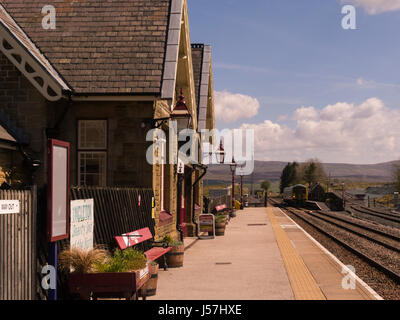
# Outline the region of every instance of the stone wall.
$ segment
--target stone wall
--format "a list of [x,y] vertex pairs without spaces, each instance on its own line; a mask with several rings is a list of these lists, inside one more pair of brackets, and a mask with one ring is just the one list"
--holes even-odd
[[10,118],[18,127],[22,129],[29,135],[30,145],[26,150],[36,158],[42,161],[42,165],[37,174],[38,183],[43,184],[46,180],[46,156],[47,152],[45,128],[50,124],[47,112],[47,107],[57,107],[63,104],[63,101],[55,105],[47,101],[8,59],[1,51],[0,53],[0,106]]

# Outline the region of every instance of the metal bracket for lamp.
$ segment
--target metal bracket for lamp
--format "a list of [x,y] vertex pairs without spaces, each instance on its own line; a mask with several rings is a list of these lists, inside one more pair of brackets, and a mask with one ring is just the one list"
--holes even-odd
[[172,118],[170,117],[166,117],[164,118],[150,119],[146,119],[142,121],[142,128],[145,128],[147,124],[148,125],[151,125],[152,130],[153,129],[157,129],[159,128],[166,123]]

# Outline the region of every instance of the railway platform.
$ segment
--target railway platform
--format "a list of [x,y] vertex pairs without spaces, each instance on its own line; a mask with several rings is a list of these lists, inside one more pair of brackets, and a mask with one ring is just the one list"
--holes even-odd
[[351,278],[355,283],[355,287],[348,289],[342,287],[350,275],[346,272],[342,273],[344,266],[279,209],[280,208],[248,208],[237,212],[237,217],[231,220],[226,230],[225,236],[209,240],[198,240],[185,251],[184,267],[159,272],[157,295],[148,299],[167,300],[370,300],[381,299],[377,294],[358,278]]

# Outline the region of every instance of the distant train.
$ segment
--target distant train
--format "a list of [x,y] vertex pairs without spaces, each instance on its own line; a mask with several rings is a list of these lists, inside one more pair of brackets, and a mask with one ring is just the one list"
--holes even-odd
[[308,199],[308,190],[306,186],[299,184],[297,185],[292,186],[285,188],[284,187],[283,195],[283,199],[286,203],[298,205],[304,205]]

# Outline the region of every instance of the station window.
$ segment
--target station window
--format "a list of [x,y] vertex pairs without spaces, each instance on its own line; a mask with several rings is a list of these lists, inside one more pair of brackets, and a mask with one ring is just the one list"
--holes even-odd
[[106,186],[107,164],[107,120],[78,120],[78,177],[79,185],[94,186]]

